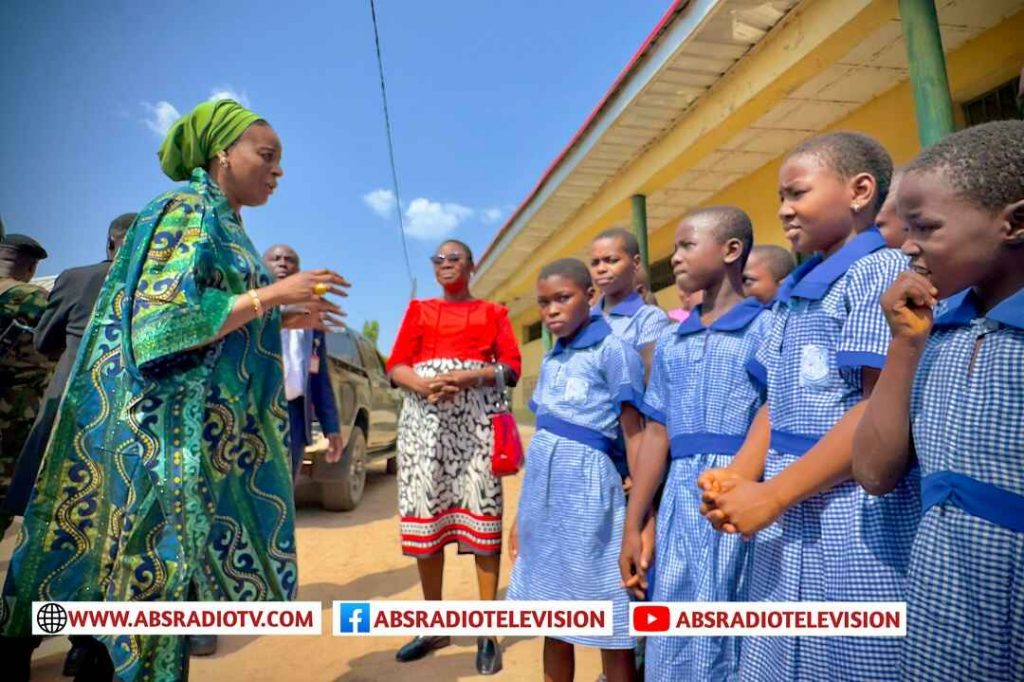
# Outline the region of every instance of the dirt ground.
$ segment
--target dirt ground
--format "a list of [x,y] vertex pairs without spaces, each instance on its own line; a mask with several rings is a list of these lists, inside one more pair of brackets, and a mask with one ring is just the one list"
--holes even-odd
[[[475,639],[455,637],[453,645],[414,663],[398,664],[393,653],[405,642],[404,638],[362,637],[335,638],[331,636],[331,600],[421,599],[415,560],[401,556],[398,529],[396,478],[385,473],[383,459],[370,465],[365,495],[359,507],[351,513],[335,513],[299,508],[297,519],[300,580],[299,600],[323,603],[323,632],[322,636],[221,637],[218,653],[211,657],[192,659],[191,681],[250,682],[302,679],[311,682],[380,682],[489,679],[475,673]],[[492,679],[517,680],[541,680],[542,638],[513,638],[502,641],[504,669]],[[477,593],[472,557],[459,557],[448,547],[444,594],[449,599],[476,599]],[[68,680],[60,675],[68,644],[66,638],[50,638],[38,649],[33,660],[33,682],[54,682]],[[594,649],[577,650],[577,681],[592,682],[600,672],[600,654]],[[505,497],[506,538],[508,522],[516,512],[521,476],[506,480]],[[0,547],[0,570],[6,573],[17,530],[12,527]],[[510,565],[508,560],[503,560],[500,596],[504,596]],[[524,443],[533,430],[524,428]]]

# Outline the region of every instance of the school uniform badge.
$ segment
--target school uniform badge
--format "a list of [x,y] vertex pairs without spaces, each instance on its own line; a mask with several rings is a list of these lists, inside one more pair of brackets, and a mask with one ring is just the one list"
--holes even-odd
[[819,388],[828,385],[829,365],[829,357],[827,349],[815,344],[806,344],[801,351],[800,376],[800,386],[806,388]]

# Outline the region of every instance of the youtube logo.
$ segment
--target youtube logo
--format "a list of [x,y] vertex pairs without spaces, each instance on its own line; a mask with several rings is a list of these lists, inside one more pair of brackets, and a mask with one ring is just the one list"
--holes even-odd
[[670,628],[670,623],[671,619],[669,607],[658,605],[635,605],[633,611],[633,629],[637,632],[667,632]]

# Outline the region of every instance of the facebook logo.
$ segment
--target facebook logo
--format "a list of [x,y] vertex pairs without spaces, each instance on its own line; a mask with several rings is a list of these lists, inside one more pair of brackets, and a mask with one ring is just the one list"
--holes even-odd
[[340,603],[340,633],[370,633],[370,607],[369,603],[364,602]]

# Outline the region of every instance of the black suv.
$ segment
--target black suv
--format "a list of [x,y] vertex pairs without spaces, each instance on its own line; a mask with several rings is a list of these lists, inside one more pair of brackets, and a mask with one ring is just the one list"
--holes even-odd
[[331,380],[338,409],[341,434],[345,444],[341,459],[332,465],[323,459],[327,442],[317,433],[313,444],[307,450],[304,465],[296,484],[296,499],[302,501],[315,501],[328,511],[350,511],[358,505],[364,492],[367,462],[387,458],[386,471],[391,474],[397,473],[396,449],[398,420],[402,399],[398,390],[392,387],[384,369],[384,361],[372,343],[354,331],[347,330],[326,335],[327,352],[330,364]]

